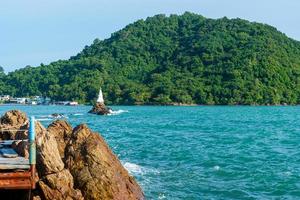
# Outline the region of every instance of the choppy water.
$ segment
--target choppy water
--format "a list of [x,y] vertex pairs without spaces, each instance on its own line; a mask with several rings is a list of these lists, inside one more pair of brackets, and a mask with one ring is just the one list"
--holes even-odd
[[160,107],[140,106],[136,107],[130,106],[112,107],[120,112],[110,116],[99,116],[86,114],[90,107],[84,106],[73,107],[59,106],[0,106],[1,113],[14,108],[21,109],[29,114],[43,119],[42,123],[46,125],[51,122],[48,115],[54,113],[63,113],[67,115],[70,122],[74,126],[80,123],[87,123],[92,129],[101,133],[121,160],[124,166],[135,176],[142,187],[148,199],[296,199],[300,199],[300,107],[252,107],[210,106],[188,107]]

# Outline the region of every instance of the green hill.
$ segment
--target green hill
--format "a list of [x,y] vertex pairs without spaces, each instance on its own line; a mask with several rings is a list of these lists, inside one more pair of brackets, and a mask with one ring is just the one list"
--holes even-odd
[[112,104],[169,104],[173,103],[220,104],[300,104],[300,42],[291,39],[271,26],[239,19],[209,19],[193,13],[186,13],[180,16],[176,15],[169,16],[159,15],[138,21],[113,34],[109,39],[101,40],[96,39],[92,45],[86,47],[77,55],[68,60],[55,62],[37,67],[26,67],[5,75],[1,74],[0,93],[6,93],[17,96],[41,95],[50,97],[56,100],[76,100],[80,102],[90,102],[95,99],[100,86],[102,86],[106,100]]

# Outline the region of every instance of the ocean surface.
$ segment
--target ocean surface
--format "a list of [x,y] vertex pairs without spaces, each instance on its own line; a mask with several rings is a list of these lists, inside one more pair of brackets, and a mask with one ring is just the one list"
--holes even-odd
[[244,199],[300,199],[300,106],[257,107],[237,106],[207,106],[185,107],[145,106],[117,106],[111,107],[118,112],[110,116],[98,116],[87,113],[89,106],[0,106],[1,115],[7,110],[16,109],[24,110],[28,115],[35,115],[44,125],[48,125],[53,120],[49,115],[53,113],[63,113],[74,127],[81,123],[86,123],[92,129],[101,133],[126,168],[138,181],[145,193],[147,199]]

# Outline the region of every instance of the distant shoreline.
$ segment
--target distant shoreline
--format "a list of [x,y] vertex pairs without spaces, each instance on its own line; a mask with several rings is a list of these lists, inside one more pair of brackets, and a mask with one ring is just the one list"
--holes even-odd
[[[163,104],[159,104],[153,103],[151,104],[109,104],[106,106],[168,106],[173,107],[171,106],[178,107],[189,107],[208,106],[247,106],[256,107],[275,106],[299,106],[300,104],[221,104],[191,104],[177,103]],[[73,106],[75,105],[63,105],[51,104],[45,105],[41,104],[37,105],[27,104],[15,104],[3,103],[5,104],[0,104],[0,106],[64,106],[68,107],[85,106],[91,106],[94,104],[80,104]]]

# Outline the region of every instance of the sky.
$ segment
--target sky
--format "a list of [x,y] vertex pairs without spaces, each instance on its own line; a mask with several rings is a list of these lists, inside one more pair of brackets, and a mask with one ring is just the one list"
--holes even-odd
[[90,45],[95,38],[104,39],[109,38],[112,33],[121,29],[128,24],[140,19],[159,14],[181,14],[187,11],[197,13],[209,18],[220,18],[225,16],[229,18],[240,18],[272,25],[290,37],[300,41],[300,0],[180,0],[0,0],[0,65],[4,68],[5,72],[9,72],[27,65],[37,66],[42,63],[46,64],[61,59],[67,59],[71,56],[75,55],[83,49],[85,45]]

